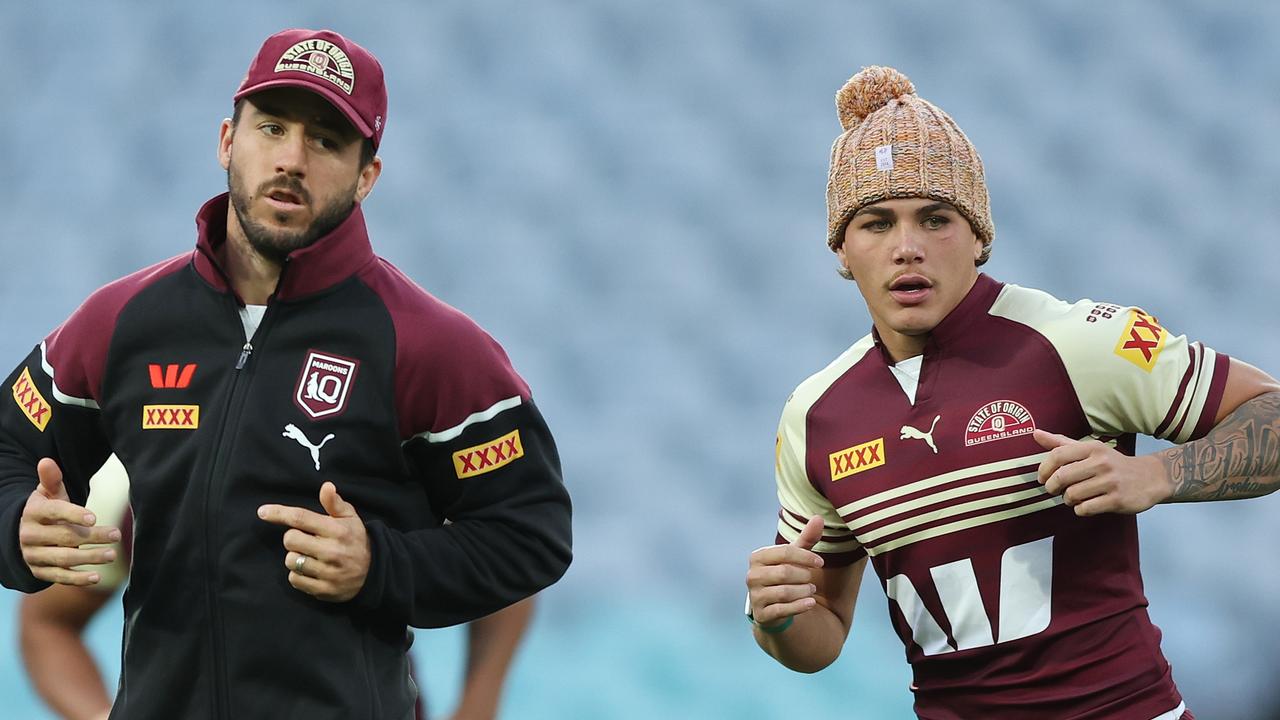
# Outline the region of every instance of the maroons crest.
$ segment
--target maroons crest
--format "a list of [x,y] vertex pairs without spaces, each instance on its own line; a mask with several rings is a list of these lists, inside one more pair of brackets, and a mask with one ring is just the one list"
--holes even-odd
[[310,417],[316,419],[338,415],[345,410],[350,390],[358,369],[359,361],[330,354],[309,350],[295,389],[294,401]]

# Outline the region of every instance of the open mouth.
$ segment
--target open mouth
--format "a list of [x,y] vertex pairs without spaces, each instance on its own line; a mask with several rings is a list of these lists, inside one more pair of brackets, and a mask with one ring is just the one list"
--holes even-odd
[[290,207],[302,206],[304,203],[299,194],[283,189],[270,190],[266,195],[267,199],[271,200],[275,204]]
[[889,286],[890,294],[901,304],[915,304],[924,300],[929,294],[933,285],[929,279],[919,275],[903,275],[893,280]]

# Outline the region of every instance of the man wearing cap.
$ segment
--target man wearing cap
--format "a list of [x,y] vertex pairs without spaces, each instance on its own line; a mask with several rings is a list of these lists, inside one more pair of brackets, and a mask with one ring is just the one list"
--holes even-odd
[[[855,281],[874,323],[871,332],[796,389],[784,407],[776,444],[776,485],[781,506],[774,545],[756,550],[749,559],[747,612],[758,645],[790,669],[813,673],[835,661],[848,634],[863,568],[870,561],[887,595],[890,616],[913,670],[916,714],[930,720],[1053,718],[1141,720],[1191,718],[1159,648],[1160,633],[1147,614],[1138,561],[1136,514],[1158,503],[1246,498],[1269,494],[1280,484],[1280,383],[1248,364],[1171,333],[1140,308],[1096,301],[1062,302],[1042,292],[996,281],[976,269],[988,260],[994,235],[981,159],[949,115],[918,96],[907,78],[892,68],[870,67],[855,75],[836,96],[843,132],[833,146],[828,189],[829,245],[839,258],[841,274]],[[1135,458],[1137,433],[1168,439],[1181,446]]]
[[105,285],[31,352],[6,381],[11,397],[0,406],[0,583],[30,593],[52,584],[91,585],[101,576],[78,566],[112,561],[114,550],[88,546],[120,539],[84,508],[88,479],[114,451],[128,472],[135,525],[131,584],[125,596],[124,666],[111,718],[412,718],[416,692],[408,671],[406,626],[437,627],[474,621],[555,583],[571,561],[570,508],[553,440],[525,385],[498,344],[466,316],[425,292],[372,252],[361,210],[383,167],[376,151],[385,128],[387,100],[380,64],[366,49],[331,31],[288,30],[266,39],[235,96],[234,115],[221,126],[218,151],[230,188],[198,211],[196,249]]

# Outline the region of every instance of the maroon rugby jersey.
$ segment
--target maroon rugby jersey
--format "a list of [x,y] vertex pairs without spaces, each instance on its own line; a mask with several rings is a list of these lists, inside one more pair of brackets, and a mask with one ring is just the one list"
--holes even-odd
[[891,360],[873,332],[798,387],[784,409],[777,444],[777,481],[781,507],[777,543],[796,539],[807,518],[820,513],[826,521],[823,537],[814,549],[834,567],[868,556],[887,594],[890,616],[913,670],[916,714],[930,720],[1032,718],[1151,720],[1182,704],[1148,613],[1140,574],[1136,517],[1128,514],[1081,518],[1038,484],[1035,471],[1046,453],[1031,436],[1035,427],[1081,439],[1093,435],[1132,455],[1136,432],[1184,443],[1207,432],[1219,407],[1228,357],[1168,332],[1140,309],[1084,300],[1071,305],[1036,290],[1004,285],[982,274],[966,298],[933,332],[926,347],[914,405],[890,371]]

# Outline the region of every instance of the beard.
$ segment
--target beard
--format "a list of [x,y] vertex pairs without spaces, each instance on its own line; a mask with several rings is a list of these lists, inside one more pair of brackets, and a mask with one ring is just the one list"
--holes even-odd
[[[307,227],[294,230],[269,227],[249,216],[251,198],[245,187],[245,182],[232,163],[227,173],[230,202],[249,244],[256,252],[277,264],[282,264],[291,252],[308,246],[331,232],[346,219],[354,208],[355,183],[332,202],[318,208],[313,220]],[[258,186],[255,196],[264,197],[273,190],[285,190],[296,195],[304,204],[311,205],[311,197],[296,177],[278,176]],[[276,221],[283,223],[288,221],[288,215],[277,212]]]

